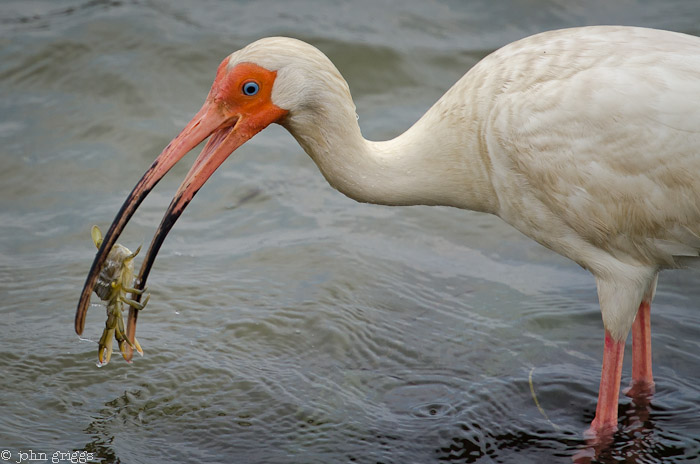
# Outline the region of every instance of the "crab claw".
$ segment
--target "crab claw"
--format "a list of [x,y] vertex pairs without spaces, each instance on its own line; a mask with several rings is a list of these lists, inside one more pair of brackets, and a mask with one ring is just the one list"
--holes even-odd
[[93,225],[91,229],[91,236],[96,247],[99,249],[102,243],[103,239],[103,237],[101,231],[97,225]]
[[143,351],[139,343],[135,338],[132,343],[125,337],[118,341],[118,345],[121,353],[123,357],[129,364],[133,361],[128,357],[129,353],[126,348],[131,348],[131,350],[136,350],[140,356],[143,356]]
[[[135,295],[141,295],[149,289],[146,286],[144,289],[140,289],[127,287],[123,287],[124,292],[129,293],[131,293]],[[145,302],[142,304],[145,305]]]
[[134,334],[135,330],[136,320],[139,311],[143,309],[150,299],[150,294],[146,295],[143,302],[136,301],[148,288],[141,290],[133,288],[127,288],[124,290],[135,296],[135,299],[121,299],[124,303],[130,306],[126,336],[127,344],[124,351],[122,351],[122,355],[127,362],[131,362],[133,355],[133,350],[136,350],[140,356],[143,356],[143,351]]
[[[137,310],[141,310],[145,307],[148,302],[150,298],[150,294],[148,294],[145,298],[143,302],[137,302],[137,301],[121,297],[118,299],[122,302]],[[142,291],[141,293],[137,293],[137,295],[139,295],[143,293]]]
[[133,259],[137,256],[140,251],[142,247],[140,244],[137,249],[132,253],[125,258],[124,257],[124,262],[127,262]]
[[116,320],[117,325],[114,334],[114,338],[117,340],[119,349],[123,357],[128,363],[132,362],[130,358],[128,348],[135,350],[143,357],[143,352],[136,338],[132,343],[125,335],[126,331],[125,330],[123,318],[120,313]]
[[102,336],[98,344],[98,358],[99,362],[98,366],[103,366],[109,363],[111,358],[114,336],[115,332],[115,328],[106,328],[103,332]]
[[[142,349],[137,339],[135,337],[133,340],[133,344],[132,348],[136,350],[139,354],[141,357],[144,354]],[[130,361],[130,359],[127,360]]]

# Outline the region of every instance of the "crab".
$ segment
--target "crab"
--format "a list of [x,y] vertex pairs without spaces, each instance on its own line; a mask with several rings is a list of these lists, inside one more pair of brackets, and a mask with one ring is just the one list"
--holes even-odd
[[[131,342],[127,337],[123,317],[123,303],[138,310],[142,310],[151,296],[147,294],[143,302],[138,302],[128,298],[126,294],[135,295],[142,295],[147,289],[140,290],[133,287],[134,265],[133,260],[141,250],[140,246],[132,253],[129,249],[119,244],[115,244],[112,248],[93,288],[94,291],[102,301],[106,302],[106,309],[107,317],[103,333],[98,343],[98,366],[106,365],[110,360],[113,348],[113,340],[116,339],[122,356],[129,362],[126,351],[127,345],[136,350],[139,354],[144,355],[141,346],[135,338]],[[95,246],[99,249],[104,239],[99,228],[95,224],[90,231]]]

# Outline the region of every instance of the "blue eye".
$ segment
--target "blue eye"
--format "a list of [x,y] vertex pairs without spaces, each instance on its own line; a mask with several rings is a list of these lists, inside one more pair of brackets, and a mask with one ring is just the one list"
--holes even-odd
[[252,96],[257,94],[259,90],[259,86],[256,82],[252,81],[251,81],[244,83],[242,89],[243,93],[248,96]]

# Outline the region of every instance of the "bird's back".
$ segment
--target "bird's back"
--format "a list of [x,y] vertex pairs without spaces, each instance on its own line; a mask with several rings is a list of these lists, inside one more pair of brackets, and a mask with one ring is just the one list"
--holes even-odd
[[595,272],[595,263],[603,252],[625,263],[672,268],[697,258],[700,243],[700,38],[672,32],[626,27],[591,27],[542,33],[508,45],[483,59],[432,108],[426,118],[457,112],[480,121],[479,136],[491,164],[491,177],[499,202],[498,214],[525,234]]

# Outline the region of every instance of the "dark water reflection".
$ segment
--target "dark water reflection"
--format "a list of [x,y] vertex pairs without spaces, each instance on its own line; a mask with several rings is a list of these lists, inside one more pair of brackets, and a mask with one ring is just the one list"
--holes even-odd
[[[201,104],[221,58],[262,35],[285,34],[310,41],[329,54],[350,82],[366,137],[388,138],[405,129],[475,62],[498,46],[540,30],[594,23],[637,24],[700,34],[700,8],[695,1],[649,2],[403,2],[399,5],[378,2],[76,1],[4,1],[0,6],[0,367],[2,374],[0,445],[16,463],[20,452],[86,451],[103,463],[237,462],[526,463],[586,461],[589,449],[581,434],[594,415],[602,348],[602,327],[592,278],[574,265],[532,243],[492,217],[444,208],[387,208],[356,204],[332,190],[286,132],[273,126],[229,159],[200,193],[164,245],[151,277],[152,301],[140,318],[139,338],[147,355],[129,366],[116,357],[105,369],[94,368],[96,344],[104,323],[103,309],[95,303],[88,315],[85,341],[72,333],[74,307],[94,252],[88,231],[94,222],[106,228],[139,175]],[[657,393],[649,406],[637,407],[624,397],[620,405],[621,427],[610,447],[598,452],[597,462],[697,462],[700,458],[700,319],[697,274],[662,274],[652,317]],[[147,242],[188,166],[186,161],[165,178],[134,217],[121,242],[130,247]],[[532,400],[529,374],[548,420]]]

